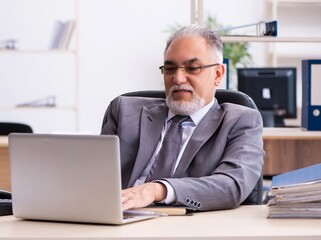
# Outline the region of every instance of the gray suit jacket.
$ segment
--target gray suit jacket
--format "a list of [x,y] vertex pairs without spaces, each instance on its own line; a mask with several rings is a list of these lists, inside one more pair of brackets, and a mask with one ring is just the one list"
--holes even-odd
[[[261,175],[264,155],[262,135],[262,120],[259,112],[249,108],[234,104],[226,103],[219,105],[216,100],[214,105],[198,125],[189,142],[173,177],[166,179],[173,187],[177,198],[176,204],[197,208],[199,210],[212,210],[233,208],[242,203],[251,192]],[[132,187],[150,160],[160,139],[161,132],[168,112],[168,108],[164,99],[129,97],[122,96],[113,100],[107,109],[103,121],[101,134],[117,134],[120,140],[121,156],[122,188]]]

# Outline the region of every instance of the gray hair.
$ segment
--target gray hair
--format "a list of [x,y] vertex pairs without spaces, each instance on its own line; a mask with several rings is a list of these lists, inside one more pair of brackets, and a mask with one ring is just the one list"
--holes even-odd
[[173,34],[171,35],[166,44],[165,50],[164,53],[166,53],[168,49],[172,42],[176,40],[181,38],[194,37],[202,37],[206,42],[213,53],[215,55],[212,57],[217,57],[220,62],[222,63],[223,59],[223,44],[221,39],[217,33],[213,30],[209,29],[208,27],[197,25],[189,25],[180,29]]

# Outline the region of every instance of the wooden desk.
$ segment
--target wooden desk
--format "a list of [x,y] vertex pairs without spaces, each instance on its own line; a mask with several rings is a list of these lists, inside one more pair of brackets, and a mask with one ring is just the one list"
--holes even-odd
[[10,168],[8,156],[8,138],[6,137],[0,136],[0,189],[10,191]]
[[[264,148],[266,154],[264,159],[263,176],[271,176],[308,166],[314,164],[321,163],[321,132],[310,131],[306,131],[296,128],[265,128],[263,132]],[[8,141],[7,137],[0,137],[0,189],[10,191],[10,176],[8,154]]]
[[321,240],[321,219],[267,219],[268,209],[265,205],[259,205],[257,206],[243,206],[237,209],[220,211],[197,213],[192,216],[162,217],[121,226],[100,225],[90,224],[60,223],[20,220],[10,216],[0,217],[0,239],[52,239],[89,239],[93,240],[98,239],[116,239],[120,240],[127,239],[165,239],[169,240],[176,239],[222,239],[227,240],[264,239],[277,240],[281,239],[288,240],[292,239],[315,240]]

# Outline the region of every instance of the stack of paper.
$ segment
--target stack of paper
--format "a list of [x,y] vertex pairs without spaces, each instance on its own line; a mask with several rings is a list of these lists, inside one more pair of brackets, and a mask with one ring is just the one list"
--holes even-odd
[[274,197],[268,202],[269,210],[269,218],[321,218],[321,164],[317,164],[308,167],[275,176],[272,178],[271,191]]

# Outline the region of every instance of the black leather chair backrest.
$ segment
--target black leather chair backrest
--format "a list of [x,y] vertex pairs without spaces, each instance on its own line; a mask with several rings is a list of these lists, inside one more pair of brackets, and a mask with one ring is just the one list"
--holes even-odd
[[[227,89],[217,89],[215,95],[217,101],[221,104],[226,102],[231,103],[237,104],[251,108],[257,109],[255,102],[246,94],[238,91]],[[250,195],[249,195],[245,201],[243,201],[242,205],[258,205],[262,204],[263,174],[261,176]],[[148,97],[153,98],[165,98],[165,92],[160,90],[153,90],[149,91],[143,91],[129,92],[121,95],[124,96]]]
[[20,123],[6,122],[0,122],[0,135],[9,135],[9,134],[14,132],[17,133],[31,133],[33,132],[32,128],[28,125]]
[[[217,89],[216,92],[215,96],[218,101],[220,104],[226,102],[233,103],[249,107],[254,109],[258,109],[252,98],[247,95],[247,94],[237,91],[233,90],[221,89]],[[165,92],[160,90],[152,90],[150,91],[141,91],[131,92],[123,94],[123,96],[137,96],[141,97],[160,98],[165,98]]]

